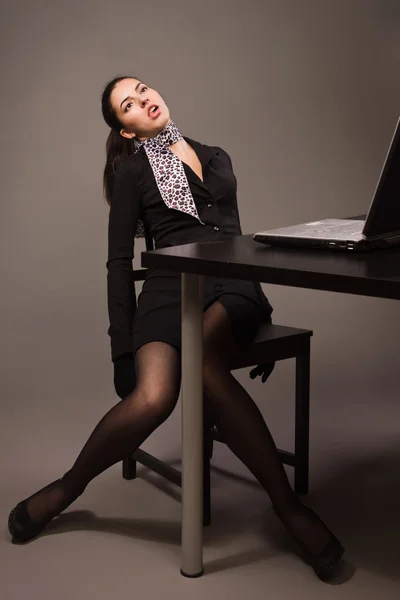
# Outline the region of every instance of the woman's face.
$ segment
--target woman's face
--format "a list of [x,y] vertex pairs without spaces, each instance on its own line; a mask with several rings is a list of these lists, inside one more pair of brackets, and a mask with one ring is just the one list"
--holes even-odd
[[121,131],[121,135],[130,139],[134,138],[141,140],[151,137],[156,137],[165,126],[169,123],[170,119],[169,109],[159,94],[142,82],[136,79],[129,78],[120,81],[116,85],[111,95],[111,104],[116,114],[122,125]]

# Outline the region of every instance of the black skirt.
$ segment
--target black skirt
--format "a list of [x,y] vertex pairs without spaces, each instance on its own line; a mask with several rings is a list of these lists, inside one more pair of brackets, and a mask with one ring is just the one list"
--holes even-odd
[[[148,273],[141,292],[138,298],[138,304],[133,323],[133,354],[144,344],[155,341],[161,341],[167,343],[180,351],[181,347],[181,275],[175,272],[155,270]],[[241,346],[251,343],[254,339],[261,325],[266,322],[271,322],[272,307],[263,292],[259,283],[234,279],[204,276],[204,312],[217,300],[222,303],[230,317],[235,344]]]

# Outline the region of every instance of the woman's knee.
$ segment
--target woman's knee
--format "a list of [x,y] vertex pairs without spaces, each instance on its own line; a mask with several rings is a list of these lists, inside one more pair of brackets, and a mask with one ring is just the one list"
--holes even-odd
[[145,409],[148,414],[161,420],[165,420],[173,411],[177,403],[179,395],[179,390],[172,386],[164,385],[159,385],[152,383],[148,383],[147,385],[143,384],[137,387],[133,395],[136,401],[139,401]]

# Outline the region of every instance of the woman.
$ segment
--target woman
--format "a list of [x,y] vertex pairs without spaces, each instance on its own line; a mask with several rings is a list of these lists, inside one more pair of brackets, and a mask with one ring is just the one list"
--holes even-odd
[[[9,516],[9,529],[14,542],[22,542],[37,536],[48,522],[65,509],[80,495],[93,478],[134,451],[170,415],[176,404],[180,387],[181,307],[180,274],[155,269],[148,272],[136,307],[132,270],[134,238],[142,236],[144,230],[154,239],[156,248],[198,241],[222,240],[241,233],[236,197],[236,181],[228,154],[220,148],[207,146],[184,137],[170,118],[169,110],[161,96],[138,79],[130,76],[113,79],[105,88],[102,98],[103,117],[111,129],[107,144],[107,162],[104,174],[105,193],[109,204],[108,298],[111,346],[116,391],[122,400],[105,415],[95,428],[72,467],[64,476],[17,505]],[[313,511],[302,504],[292,490],[269,431],[256,405],[230,372],[229,365],[237,346],[253,340],[262,322],[270,319],[272,309],[259,283],[206,277],[204,299],[204,399],[207,416],[218,427],[231,450],[241,459],[269,494],[275,513],[304,552],[306,559],[321,579],[328,580],[335,574],[344,551],[343,547]]]

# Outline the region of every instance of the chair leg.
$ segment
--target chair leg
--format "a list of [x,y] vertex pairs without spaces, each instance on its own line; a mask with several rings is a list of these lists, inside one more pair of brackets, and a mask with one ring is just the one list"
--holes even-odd
[[294,485],[295,492],[299,494],[307,494],[309,489],[309,408],[310,386],[310,344],[309,342],[307,352],[303,355],[296,357],[296,374],[295,415],[295,462]]
[[214,446],[214,441],[211,435],[209,437],[209,459],[211,460],[213,456]]
[[203,526],[208,526],[211,522],[211,494],[210,471],[210,462],[212,455],[213,445],[213,441],[207,427],[204,427],[204,442],[203,467]]
[[[212,456],[213,446],[213,441],[207,428],[205,428],[203,466],[203,525],[206,526],[210,525],[211,521],[211,496],[210,473],[210,461]],[[130,456],[124,458],[122,462],[122,475],[125,480],[131,480],[136,478],[137,474],[137,462],[131,454]]]
[[132,455],[125,457],[122,462],[122,475],[125,480],[129,480],[136,479],[137,473],[137,462],[133,457]]

